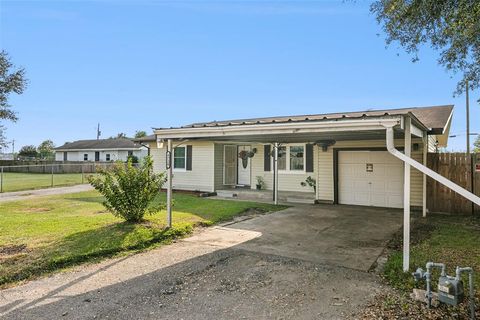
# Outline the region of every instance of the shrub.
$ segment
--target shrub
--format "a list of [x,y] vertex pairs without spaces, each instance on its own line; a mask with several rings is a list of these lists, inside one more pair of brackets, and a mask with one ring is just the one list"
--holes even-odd
[[156,174],[153,171],[153,162],[150,157],[146,157],[140,166],[135,167],[130,159],[127,163],[116,162],[114,166],[108,169],[98,169],[98,176],[88,176],[89,183],[105,197],[103,204],[114,216],[122,218],[129,222],[138,222],[142,220],[145,214],[152,214],[159,211],[166,206],[163,202],[153,206],[152,202],[159,193],[161,188],[165,181],[164,173]]
[[307,186],[312,187],[316,192],[316,179],[315,179],[310,176],[306,178],[306,180],[300,183],[301,185],[301,186],[305,187]]

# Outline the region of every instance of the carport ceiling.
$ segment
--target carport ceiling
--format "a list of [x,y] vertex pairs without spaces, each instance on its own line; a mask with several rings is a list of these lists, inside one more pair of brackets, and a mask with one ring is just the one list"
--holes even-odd
[[[373,130],[371,131],[362,131],[340,132],[312,133],[300,133],[277,135],[279,134],[272,135],[268,134],[258,135],[249,135],[247,134],[239,136],[222,136],[197,138],[200,140],[214,141],[245,142],[270,143],[276,142],[283,143],[315,142],[322,140],[333,140],[337,141],[356,140],[384,140],[386,135],[385,130]],[[396,131],[395,138],[403,138],[403,131]],[[188,140],[196,140],[194,137]]]

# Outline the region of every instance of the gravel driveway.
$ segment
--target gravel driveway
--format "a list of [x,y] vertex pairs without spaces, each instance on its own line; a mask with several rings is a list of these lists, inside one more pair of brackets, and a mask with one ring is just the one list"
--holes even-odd
[[[278,250],[271,254],[265,252],[266,245],[261,243],[262,237],[271,245],[268,236],[260,230],[273,219],[292,215],[292,208],[283,211],[226,226],[209,228],[197,232],[194,236],[160,248],[132,256],[108,260],[98,264],[79,267],[72,272],[66,272],[9,289],[0,291],[0,315],[7,319],[346,319],[382,289],[375,276],[366,272],[329,263],[320,263],[314,259],[310,261],[295,257],[286,250]],[[299,206],[296,213],[301,214],[303,206]]]

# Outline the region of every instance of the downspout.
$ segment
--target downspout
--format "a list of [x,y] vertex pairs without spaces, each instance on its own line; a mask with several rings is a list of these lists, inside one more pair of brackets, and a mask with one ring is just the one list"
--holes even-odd
[[456,184],[420,163],[405,155],[394,147],[394,131],[392,126],[386,126],[386,140],[387,150],[394,156],[407,163],[421,172],[425,174],[444,185],[450,189],[456,192],[472,202],[480,206],[480,198],[467,190]]

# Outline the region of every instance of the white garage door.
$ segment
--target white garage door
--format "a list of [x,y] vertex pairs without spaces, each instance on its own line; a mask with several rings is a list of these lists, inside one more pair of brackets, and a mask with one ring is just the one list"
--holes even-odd
[[399,208],[403,208],[403,163],[386,151],[339,151],[338,158],[338,188],[339,204],[345,204]]

